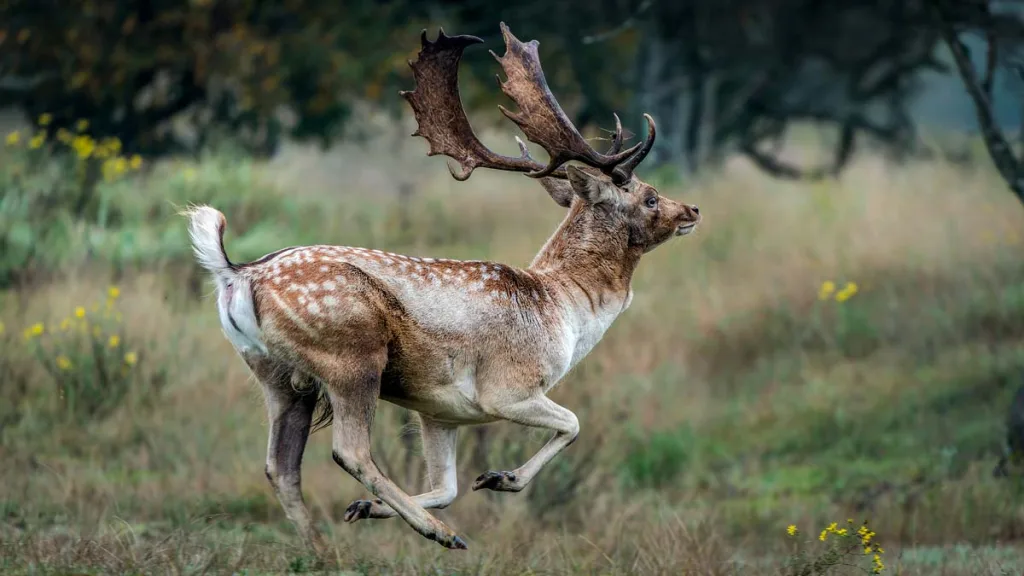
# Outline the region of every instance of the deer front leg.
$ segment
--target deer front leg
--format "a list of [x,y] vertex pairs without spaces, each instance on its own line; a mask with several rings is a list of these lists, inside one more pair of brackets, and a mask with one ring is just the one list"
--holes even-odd
[[[457,497],[458,487],[456,460],[456,448],[457,428],[436,422],[421,415],[421,435],[427,468],[430,491],[413,497],[414,502],[426,509],[444,509]],[[364,518],[389,518],[397,515],[394,509],[379,499],[372,500],[356,500],[347,509],[344,518],[345,522],[354,522]]]
[[574,413],[540,393],[527,399],[509,404],[491,407],[493,414],[502,418],[522,425],[550,429],[555,431],[555,435],[531,458],[523,465],[512,471],[488,471],[480,475],[472,486],[472,490],[488,489],[496,491],[518,492],[525,488],[549,461],[575,441],[579,432],[579,422]]
[[326,380],[334,415],[332,426],[333,445],[332,456],[336,463],[374,495],[392,508],[413,528],[423,536],[448,548],[465,549],[466,543],[443,523],[433,516],[381,472],[372,456],[370,435],[380,389],[380,377],[386,358],[386,351],[363,358],[337,351],[319,355],[316,373]]

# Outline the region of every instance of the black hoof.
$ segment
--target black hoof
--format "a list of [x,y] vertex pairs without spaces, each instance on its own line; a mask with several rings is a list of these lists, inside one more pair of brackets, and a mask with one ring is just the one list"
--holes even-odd
[[356,500],[347,508],[343,518],[345,522],[354,522],[361,519],[369,518],[372,505],[372,502],[368,500]]
[[513,472],[497,471],[487,471],[479,476],[473,483],[472,490],[476,491],[482,489],[490,489],[495,490],[500,488],[504,485],[516,482],[516,476]]

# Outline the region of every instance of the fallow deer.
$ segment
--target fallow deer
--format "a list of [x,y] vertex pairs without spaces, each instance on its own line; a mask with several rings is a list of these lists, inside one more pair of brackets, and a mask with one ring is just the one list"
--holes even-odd
[[[405,256],[364,248],[320,245],[285,248],[243,265],[230,262],[224,248],[225,217],[208,205],[188,209],[189,231],[198,262],[214,276],[220,322],[225,335],[262,385],[270,422],[266,474],[286,514],[310,547],[324,548],[301,494],[299,469],[310,430],[329,423],[333,429],[333,459],[376,497],[351,503],[343,520],[400,516],[420,534],[449,548],[466,549],[465,541],[425,509],[446,508],[457,496],[456,437],[458,427],[504,420],[554,431],[553,437],[529,460],[512,471],[488,471],[478,476],[471,489],[517,492],[525,488],[544,466],[578,438],[579,422],[575,414],[546,395],[596,344],[632,300],[631,277],[643,255],[673,237],[688,234],[701,222],[697,207],[667,199],[632,173],[655,144],[655,122],[647,115],[647,139],[623,151],[622,127],[616,115],[616,131],[607,154],[592,149],[567,117],[548,88],[539,60],[537,40],[522,43],[501,23],[507,53],[497,59],[508,78],[499,86],[520,110],[499,109],[550,156],[547,165],[535,161],[519,138],[521,157],[492,153],[474,134],[460,100],[457,71],[465,47],[483,41],[473,36],[440,36],[429,42],[424,30],[418,60],[411,62],[416,88],[402,93],[412,107],[420,135],[429,143],[428,155],[447,154],[461,166],[449,169],[456,180],[466,180],[477,167],[520,172],[538,180],[556,202],[569,212],[527,268],[486,261],[463,261]],[[380,472],[371,453],[370,430],[379,398],[418,413],[430,491],[411,497]]]

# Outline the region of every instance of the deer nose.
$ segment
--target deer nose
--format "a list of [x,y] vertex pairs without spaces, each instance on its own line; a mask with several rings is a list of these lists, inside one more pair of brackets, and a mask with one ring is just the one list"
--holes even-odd
[[698,206],[696,205],[691,205],[690,207],[694,214],[699,215],[700,212]]

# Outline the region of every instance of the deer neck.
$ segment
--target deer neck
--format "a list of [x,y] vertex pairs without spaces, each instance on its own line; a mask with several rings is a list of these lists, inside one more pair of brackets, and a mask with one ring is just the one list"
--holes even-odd
[[620,311],[627,306],[631,297],[631,279],[642,254],[642,248],[630,246],[628,230],[603,220],[592,211],[583,209],[579,202],[574,202],[566,217],[528,267],[556,290],[565,295],[571,307],[578,309],[581,314],[602,314],[616,308]]

